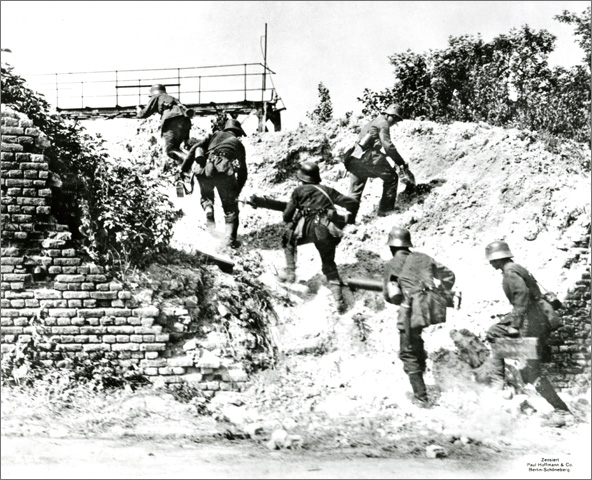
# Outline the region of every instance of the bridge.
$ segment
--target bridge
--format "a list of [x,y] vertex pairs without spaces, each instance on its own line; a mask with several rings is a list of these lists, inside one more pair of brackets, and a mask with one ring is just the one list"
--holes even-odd
[[222,110],[234,115],[255,113],[258,117],[261,132],[267,121],[271,121],[275,131],[281,130],[281,112],[285,107],[274,86],[272,77],[275,73],[266,65],[259,63],[245,63],[179,68],[145,69],[62,73],[31,75],[28,79],[32,87],[44,95],[62,115],[76,119],[111,118],[131,118],[136,116],[136,105],[146,105],[150,86],[156,83],[165,85],[167,92],[179,99],[186,106],[193,109],[197,116],[215,115]]

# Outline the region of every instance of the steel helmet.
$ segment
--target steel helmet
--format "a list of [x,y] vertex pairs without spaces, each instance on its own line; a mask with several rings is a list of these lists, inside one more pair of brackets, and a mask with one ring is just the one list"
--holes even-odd
[[160,93],[167,93],[166,90],[165,86],[162,84],[154,84],[150,89],[150,95],[156,95]]
[[297,178],[302,181],[306,183],[317,184],[321,182],[320,172],[317,164],[311,161],[301,163],[300,169],[297,173]]
[[234,132],[237,136],[246,136],[246,134],[242,128],[241,124],[238,120],[234,119],[228,119],[225,125],[224,130],[225,131],[230,131]]
[[403,110],[401,106],[397,105],[392,105],[385,109],[385,110],[381,111],[382,114],[395,116],[402,120],[404,119],[403,116]]
[[512,258],[513,256],[508,245],[505,241],[495,241],[486,246],[485,251],[486,259],[489,261],[507,258]]
[[388,246],[395,247],[413,247],[410,233],[407,229],[398,227],[393,227],[389,233],[387,243]]

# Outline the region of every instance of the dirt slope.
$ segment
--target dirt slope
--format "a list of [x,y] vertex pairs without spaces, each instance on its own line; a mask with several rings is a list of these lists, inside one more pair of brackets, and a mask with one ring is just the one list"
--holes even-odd
[[[270,429],[283,425],[287,430],[339,446],[381,445],[385,452],[395,443],[400,454],[417,454],[429,443],[444,442],[459,456],[472,455],[470,445],[480,445],[480,454],[550,448],[558,442],[557,433],[542,429],[535,420],[520,413],[521,397],[506,403],[453,372],[447,377],[433,379],[433,353],[442,348],[453,349],[449,330],[467,328],[480,336],[494,320],[491,316],[509,311],[498,273],[484,260],[484,247],[488,242],[505,237],[519,262],[528,267],[541,283],[563,295],[589,266],[589,253],[576,253],[570,248],[590,226],[590,151],[587,146],[567,141],[556,144],[538,140],[531,134],[479,124],[442,125],[425,121],[405,121],[392,129],[393,140],[403,157],[408,160],[419,184],[420,195],[399,194],[399,212],[382,219],[374,214],[381,190],[380,180],[368,181],[357,225],[349,227],[335,257],[342,276],[380,277],[384,260],[390,257],[385,244],[387,232],[395,225],[410,228],[416,249],[433,256],[456,272],[458,288],[463,292],[462,310],[450,312],[447,324],[429,328],[424,336],[430,356],[426,381],[439,406],[427,412],[413,407],[408,398],[409,385],[397,357],[396,309],[374,292],[347,292],[348,313],[336,316],[321,270],[317,252],[312,245],[299,247],[297,287],[288,291],[274,276],[285,266],[280,245],[281,213],[242,206],[240,235],[243,245],[233,257],[239,263],[246,253],[259,259],[262,280],[278,300],[276,307],[280,321],[274,326],[275,338],[285,358],[278,370],[261,373],[245,396],[244,417]],[[245,140],[250,176],[242,196],[263,194],[285,200],[296,185],[293,175],[299,161],[310,158],[319,162],[324,182],[346,194],[349,183],[339,157],[355,138],[364,119],[357,119],[345,127],[337,122],[321,128],[303,126],[292,132],[256,134]],[[115,154],[129,152],[154,174],[161,175],[163,163],[155,120],[114,128],[114,120],[94,124],[91,130],[103,132]],[[203,228],[204,217],[197,194],[174,200],[186,214],[176,227],[174,244],[182,248],[215,249],[218,236],[210,237]],[[585,405],[578,418],[586,420],[591,398],[589,390],[563,394],[572,406]],[[222,233],[223,213],[217,204],[218,234]],[[549,410],[544,404],[531,399],[542,413]],[[470,439],[469,443],[458,443],[461,437]]]

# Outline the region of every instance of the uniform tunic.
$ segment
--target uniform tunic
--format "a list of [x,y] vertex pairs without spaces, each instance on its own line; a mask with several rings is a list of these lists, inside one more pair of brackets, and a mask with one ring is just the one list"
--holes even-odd
[[296,243],[284,238],[284,245],[288,262],[295,264],[296,246],[313,242],[319,252],[322,263],[322,270],[328,280],[335,280],[339,278],[337,267],[335,263],[335,249],[340,240],[331,236],[326,226],[318,223],[318,215],[338,205],[352,212],[357,208],[358,202],[354,199],[340,193],[331,187],[315,184],[304,184],[295,189],[284,211],[283,218],[285,222],[292,222],[297,211],[304,216],[303,235]]
[[[388,211],[393,209],[396,199],[398,183],[398,175],[395,169],[389,163],[385,157],[389,156],[398,166],[405,165],[404,161],[394,146],[390,137],[390,127],[384,115],[380,115],[363,127],[358,138],[358,142],[368,133],[372,136],[371,145],[359,159],[351,155],[355,149],[350,149],[345,155],[344,161],[346,169],[350,172],[350,188],[349,195],[360,202],[368,178],[380,178],[383,182],[383,191],[379,206],[379,211]],[[387,155],[380,151],[382,146]]]
[[393,258],[385,265],[384,274],[384,282],[397,281],[403,293],[405,300],[399,308],[397,326],[399,330],[400,342],[399,357],[403,363],[404,371],[408,374],[421,373],[425,371],[427,357],[421,333],[424,326],[429,324],[426,305],[422,304],[424,298],[416,294],[424,288],[435,288],[434,279],[438,279],[446,290],[451,290],[455,282],[455,276],[452,271],[426,254],[404,250],[398,250]]

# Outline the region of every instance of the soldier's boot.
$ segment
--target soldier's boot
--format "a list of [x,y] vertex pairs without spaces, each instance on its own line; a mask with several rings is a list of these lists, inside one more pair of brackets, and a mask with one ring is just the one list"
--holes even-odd
[[286,267],[284,271],[278,274],[279,280],[286,283],[294,283],[296,280],[296,257],[293,251],[289,248],[285,248],[284,251],[286,259]]
[[343,314],[347,309],[347,305],[344,299],[342,289],[341,281],[338,277],[338,279],[334,279],[329,281],[329,287],[331,291],[334,298],[337,310],[339,314]]
[[206,228],[211,231],[215,230],[216,225],[215,221],[214,210],[213,206],[209,205],[204,208],[204,209],[206,216]]
[[229,222],[227,221],[225,225],[225,236],[224,245],[225,247],[236,248],[240,247],[240,243],[237,239],[237,235],[239,224],[238,218],[237,218]]
[[534,385],[537,392],[557,411],[565,412],[570,413],[568,406],[565,403],[559,396],[547,378],[542,376],[535,380]]
[[427,391],[423,377],[423,374],[420,372],[408,374],[409,379],[414,395],[416,402],[419,406],[425,407],[428,406],[428,400]]
[[491,386],[496,390],[503,391],[505,380],[505,362],[503,358],[499,358],[494,355],[491,358],[490,364],[491,382]]

